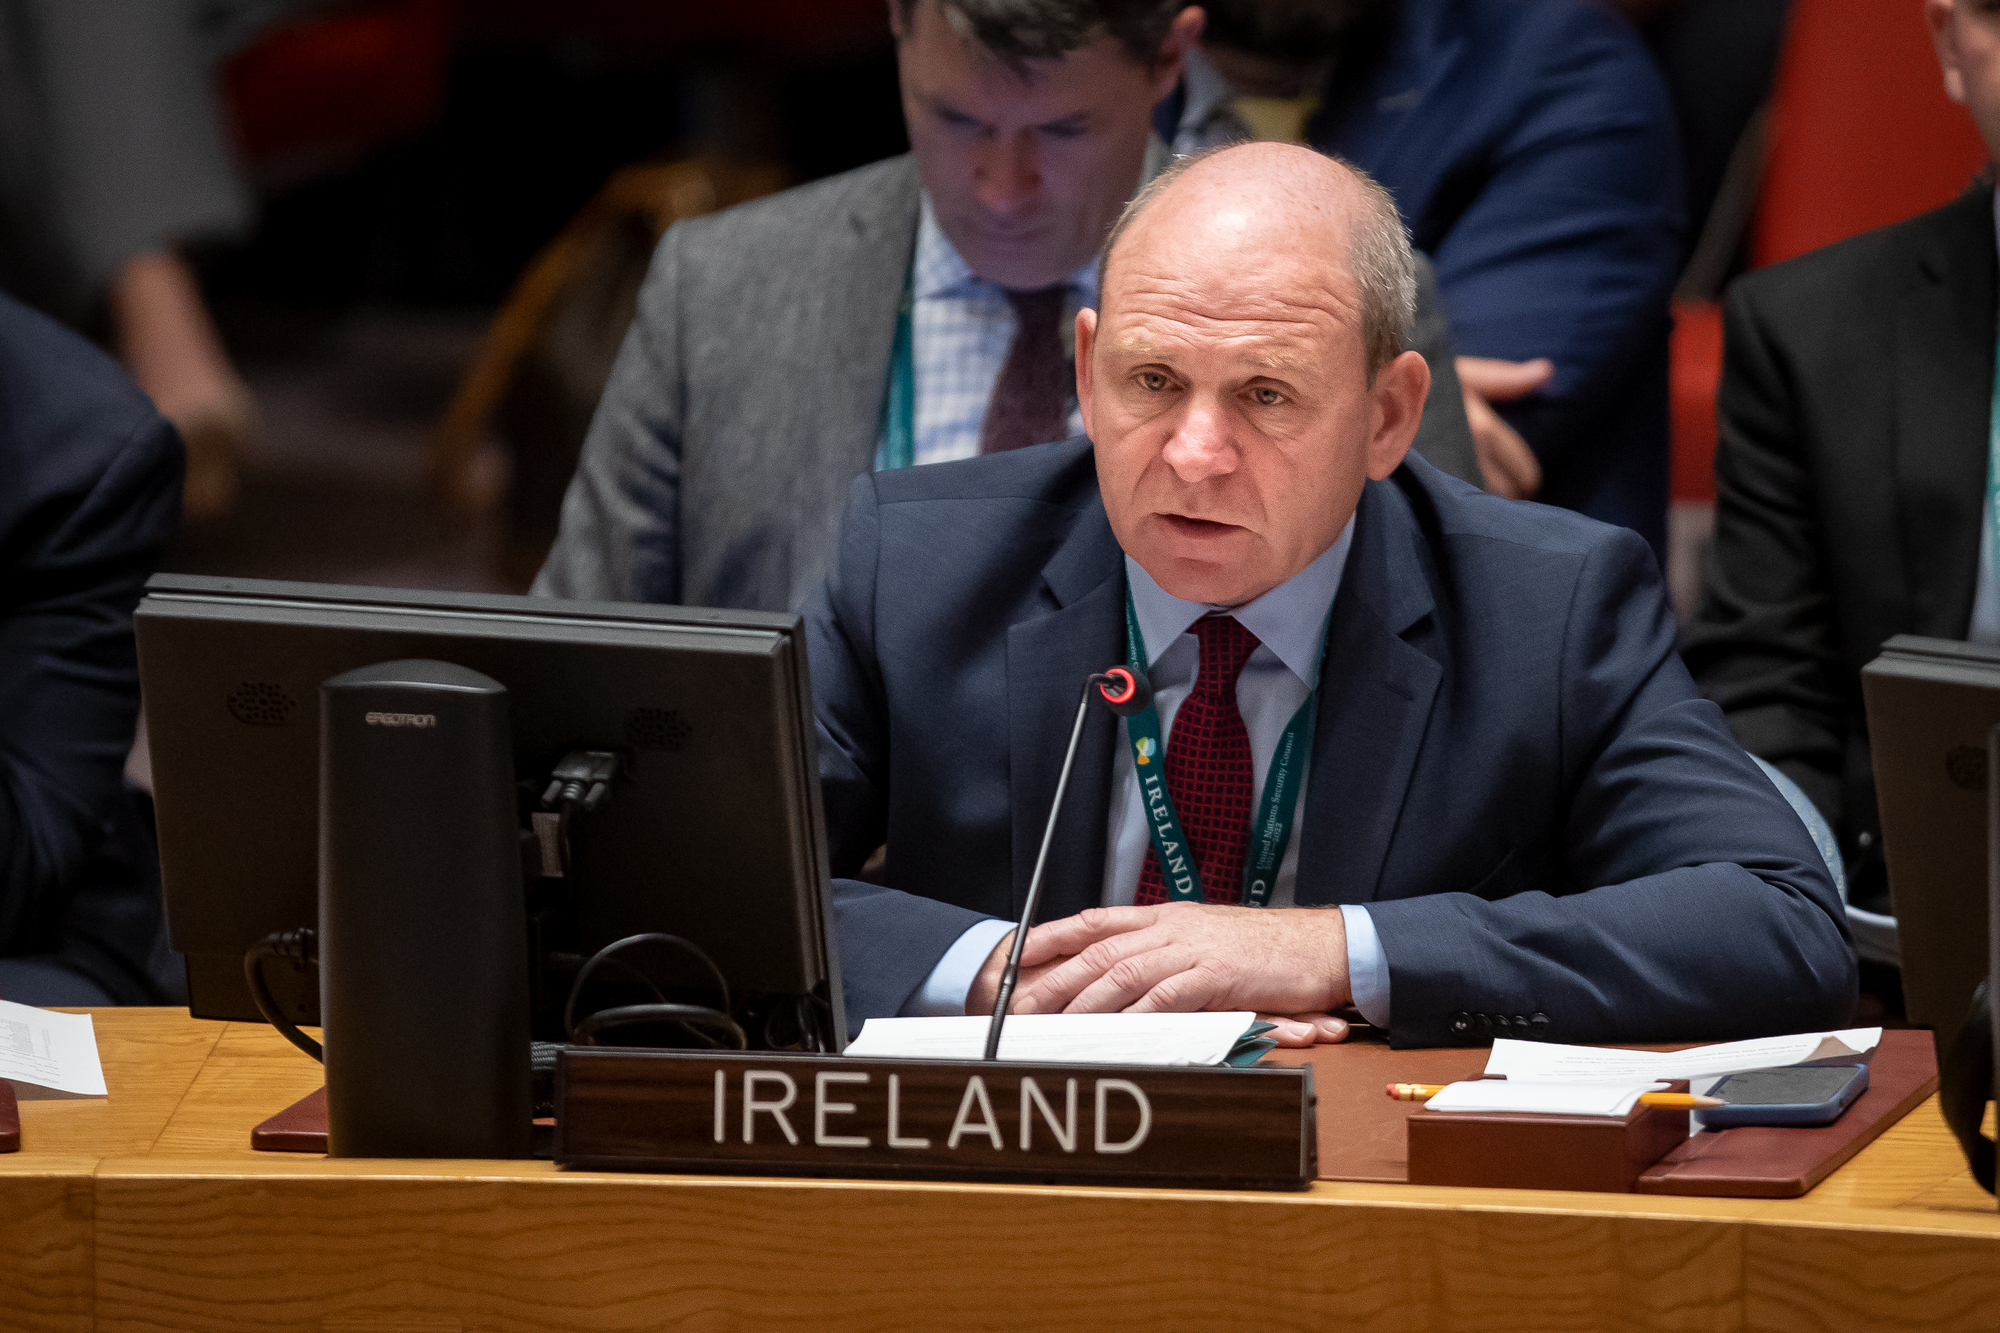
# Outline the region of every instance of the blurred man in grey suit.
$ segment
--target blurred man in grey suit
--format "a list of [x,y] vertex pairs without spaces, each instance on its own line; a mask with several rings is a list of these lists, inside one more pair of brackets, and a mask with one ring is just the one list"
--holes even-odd
[[[1201,31],[1201,12],[1176,0],[890,0],[911,154],[674,227],[662,239],[565,502],[559,538],[533,589],[544,595],[787,611],[801,607],[829,568],[849,485],[860,472],[971,457],[1078,434],[1070,344],[1076,309],[1096,302],[1096,251],[1126,200],[1169,159],[1149,127],[1150,108],[1179,84],[1183,55]],[[1446,471],[1480,481],[1429,266],[1423,267],[1416,346],[1435,373],[1417,448]]]

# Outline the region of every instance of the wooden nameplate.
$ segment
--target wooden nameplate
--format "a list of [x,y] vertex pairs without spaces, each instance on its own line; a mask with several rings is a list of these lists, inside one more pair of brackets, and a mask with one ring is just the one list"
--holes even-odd
[[19,1151],[21,1146],[20,1123],[17,1100],[12,1083],[0,1079],[0,1153]]
[[581,1169],[1304,1190],[1317,1176],[1315,1101],[1310,1067],[1206,1068],[914,1060],[566,1047],[557,1062],[555,1161]]

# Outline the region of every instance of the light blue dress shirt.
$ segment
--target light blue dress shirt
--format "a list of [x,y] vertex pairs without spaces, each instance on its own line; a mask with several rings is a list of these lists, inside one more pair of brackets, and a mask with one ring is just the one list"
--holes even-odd
[[[911,360],[914,378],[913,463],[926,464],[978,456],[981,425],[1019,323],[1001,285],[975,274],[940,227],[928,192],[923,193],[912,270]],[[1070,275],[1061,329],[1066,349],[1073,345],[1075,311],[1096,302],[1097,261],[1094,257]],[[1081,417],[1072,401],[1068,435],[1082,434]],[[878,471],[886,462],[886,438],[878,444],[875,466]]]
[[[1253,809],[1284,728],[1307,697],[1329,610],[1340,584],[1352,538],[1352,519],[1332,546],[1297,575],[1232,614],[1261,641],[1238,678],[1237,695],[1258,776]],[[1203,616],[1222,609],[1169,595],[1128,555],[1126,573],[1149,657],[1148,671],[1164,734],[1171,743],[1171,727],[1179,706],[1191,691],[1198,666],[1199,643],[1189,629]],[[1128,744],[1116,747],[1102,901],[1107,907],[1132,904],[1150,839],[1136,768]],[[990,919],[974,925],[950,948],[902,1011],[907,1014],[959,1014],[980,967],[1012,924]],[[1390,1020],[1388,966],[1366,907],[1343,904],[1350,980],[1355,1006],[1373,1025],[1386,1028]],[[1293,906],[1301,835],[1296,830],[1277,874],[1270,906]],[[1302,811],[1310,771],[1297,797]]]

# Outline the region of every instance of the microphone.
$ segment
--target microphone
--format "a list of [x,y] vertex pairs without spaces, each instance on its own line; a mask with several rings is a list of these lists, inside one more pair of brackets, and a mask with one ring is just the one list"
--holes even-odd
[[1001,1034],[1019,974],[1025,941],[1037,909],[1047,860],[1092,694],[1097,694],[1116,716],[1132,716],[1149,707],[1153,694],[1147,677],[1122,666],[1089,675],[1084,683],[1056,791],[1021,916],[997,992],[983,1059],[996,1061]]

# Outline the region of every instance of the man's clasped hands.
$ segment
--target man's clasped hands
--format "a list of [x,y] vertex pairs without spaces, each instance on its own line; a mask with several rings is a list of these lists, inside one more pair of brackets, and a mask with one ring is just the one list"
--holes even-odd
[[[1178,902],[1160,905],[1095,908],[1033,928],[1024,947],[1021,971],[1011,1007],[1012,1013],[1254,1011],[1275,1026],[1267,1035],[1287,1047],[1345,1040],[1350,1025],[1332,1012],[1351,1003],[1344,915],[1335,908],[1263,908]],[[967,995],[966,1013],[990,1013],[1014,936],[1009,931],[988,958]]]

